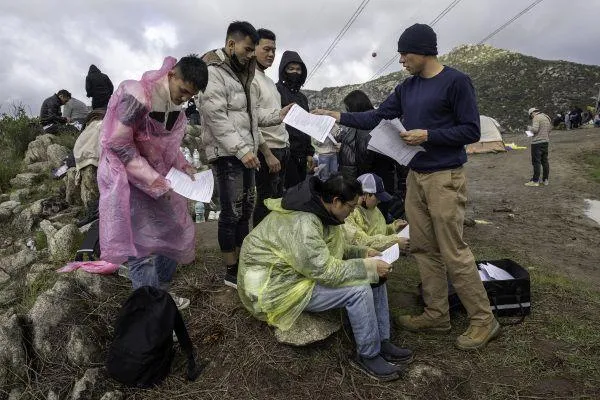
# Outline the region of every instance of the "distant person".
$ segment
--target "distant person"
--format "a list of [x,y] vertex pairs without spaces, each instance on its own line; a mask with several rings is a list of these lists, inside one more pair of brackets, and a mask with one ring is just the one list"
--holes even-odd
[[570,112],[569,117],[570,115],[570,118],[571,128],[576,129],[574,128],[579,128],[582,122],[582,109],[578,107],[574,107]]
[[302,312],[318,313],[333,309],[345,308],[349,319],[356,344],[356,356],[350,361],[359,369],[373,378],[384,381],[399,379],[398,373],[406,369],[406,365],[412,358],[412,351],[395,346],[390,340],[390,327],[388,297],[385,283],[372,288],[370,284],[376,284],[391,271],[390,264],[372,257],[378,253],[363,246],[352,246],[344,239],[343,222],[357,205],[362,188],[356,180],[345,179],[339,174],[322,183],[317,177],[312,177],[287,190],[282,199],[267,199],[267,205],[271,211],[265,218],[247,237],[241,249],[238,293],[242,302],[248,311],[257,318],[284,331],[291,328]]
[[[278,90],[281,95],[281,102],[283,107],[288,105],[294,103],[309,112],[309,106],[308,99],[300,90],[307,77],[307,68],[297,52],[293,51],[285,51],[282,56],[279,67],[279,79],[276,85]],[[310,136],[286,124],[286,128],[289,134],[290,148],[290,156],[286,170],[285,187],[287,188],[295,185],[306,179],[308,171],[312,169],[313,161],[313,156],[315,151],[312,145]]]
[[[166,176],[172,167],[193,177],[196,169],[186,161],[180,147],[187,122],[181,106],[199,91],[205,89],[208,77],[206,64],[194,54],[177,60],[172,57],[166,57],[160,70],[146,71],[140,80],[127,80],[122,82],[111,99],[101,129],[101,153],[97,176],[100,192],[100,246],[102,259],[117,265],[127,262],[129,270],[128,274],[134,289],[147,285],[168,291],[177,263],[191,263],[195,256],[195,227],[188,211],[188,200],[174,191]],[[172,296],[180,309],[190,304],[189,300]]]
[[[532,121],[532,125],[528,129],[535,135],[531,137],[531,156],[533,168],[533,177],[524,186],[536,187],[542,184],[546,186],[549,184],[549,163],[548,158],[549,134],[552,128],[552,123],[549,116],[541,112],[536,108],[530,108],[528,111],[529,117]],[[540,181],[540,171],[543,167],[543,174]]]
[[72,97],[68,91],[65,95],[68,101],[64,104],[63,111],[63,115],[67,120],[68,123],[79,123],[83,126],[89,113],[89,109],[87,105],[81,101]]
[[62,115],[61,106],[65,104],[70,96],[70,94],[67,90],[63,89],[43,101],[40,112],[40,122],[44,129],[48,133],[55,133],[57,130],[59,125],[64,125],[68,120]]
[[[226,286],[237,287],[237,277],[239,249],[249,230],[249,223],[255,204],[255,172],[260,169],[276,168],[277,160],[272,154],[258,127],[259,120],[252,97],[252,84],[256,70],[255,48],[260,39],[256,30],[249,22],[234,21],[227,29],[225,47],[206,53],[202,58],[208,64],[209,80],[207,87],[201,97],[202,137],[208,161],[215,166],[221,211],[218,223],[218,241],[226,267],[224,282]],[[275,125],[282,122],[281,110],[272,115],[271,123],[265,125]],[[264,155],[268,165],[262,165],[258,156],[259,150]]]
[[100,71],[93,63],[89,68],[88,74],[86,78],[86,86],[87,97],[92,97],[92,109],[106,108],[114,89],[113,85],[108,76]]
[[596,127],[600,127],[600,113],[599,114],[595,114],[597,115],[594,117],[594,126]]
[[393,92],[377,109],[359,113],[342,113],[316,109],[315,114],[324,114],[332,116],[343,125],[364,129],[373,129],[383,119],[401,118],[408,132],[398,132],[401,139],[409,146],[422,145],[426,151],[418,153],[409,163],[410,170],[407,177],[406,216],[410,226],[410,249],[417,262],[422,283],[425,306],[423,314],[399,316],[397,320],[405,329],[418,332],[427,331],[447,332],[451,330],[448,297],[448,279],[452,282],[468,314],[469,328],[455,340],[455,346],[462,350],[480,349],[499,334],[500,326],[493,314],[470,248],[463,240],[463,226],[467,196],[465,171],[463,165],[467,160],[465,145],[477,142],[480,138],[480,120],[474,87],[469,77],[456,69],[441,64],[437,57],[437,35],[429,25],[415,23],[403,32],[398,41],[399,61],[411,75],[396,87]]
[[194,97],[192,97],[187,103],[185,110],[185,114],[187,118],[190,125],[200,125],[200,114],[197,108],[197,106]]

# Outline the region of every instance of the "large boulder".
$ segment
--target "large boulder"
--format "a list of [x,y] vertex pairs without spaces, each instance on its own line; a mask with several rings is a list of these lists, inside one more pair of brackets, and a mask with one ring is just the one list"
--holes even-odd
[[36,261],[37,255],[35,251],[28,249],[24,249],[19,252],[10,256],[0,259],[0,270],[1,270],[12,276],[19,275],[21,271],[28,267]]
[[95,336],[92,330],[85,326],[76,326],[71,330],[69,340],[66,346],[66,351],[67,359],[74,365],[81,367],[89,366],[92,364],[102,362],[101,350],[95,338]]
[[27,151],[24,158],[24,162],[27,164],[31,164],[37,162],[44,161],[48,161],[47,154],[47,148],[53,143],[56,138],[54,135],[48,134],[38,136],[34,141],[29,143]]
[[21,211],[17,218],[13,219],[13,226],[22,232],[30,232],[37,221],[40,217],[42,213],[42,204],[43,200],[38,200],[30,205],[30,206]]
[[326,313],[322,315],[309,313],[302,313],[296,320],[289,330],[283,331],[277,328],[275,331],[275,337],[278,342],[295,346],[303,346],[326,339],[341,328],[341,324],[338,319],[325,317]]
[[22,173],[17,175],[12,179],[10,181],[11,186],[17,188],[28,188],[36,186],[40,182],[45,178],[45,174],[33,173],[27,172],[29,173]]
[[32,188],[20,188],[22,189],[17,189],[11,192],[10,195],[10,200],[20,202],[24,200],[29,196],[30,196],[32,192]]
[[27,362],[22,332],[17,316],[11,309],[5,314],[0,316],[0,388],[5,388],[14,383],[27,382]]
[[56,168],[60,166],[65,158],[70,154],[70,150],[66,147],[58,144],[50,144],[47,149],[47,155],[48,161],[52,167]]
[[73,258],[82,241],[82,236],[78,228],[72,224],[67,224],[50,237],[48,237],[48,247],[50,254],[51,260],[63,262],[70,260]]
[[51,172],[53,165],[51,162],[47,161],[40,161],[25,166],[24,170],[27,172],[39,173],[43,173],[47,174]]
[[10,221],[14,215],[19,212],[22,208],[20,202],[11,200],[0,203],[0,222]]

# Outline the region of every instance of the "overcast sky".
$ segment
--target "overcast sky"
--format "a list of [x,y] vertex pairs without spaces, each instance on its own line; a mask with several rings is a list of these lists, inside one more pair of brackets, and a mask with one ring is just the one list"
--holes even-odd
[[[211,0],[145,0],[141,1],[109,0],[1,0],[0,5],[0,112],[7,112],[12,104],[24,104],[32,115],[38,115],[41,101],[64,87],[89,106],[91,100],[85,97],[85,78],[90,64],[95,64],[112,79],[116,87],[123,79],[139,79],[143,71],[159,68],[166,54],[178,58],[191,52],[200,53],[223,46],[227,25],[234,20],[247,20],[255,26],[268,28],[276,32],[278,56],[269,74],[275,81],[280,54],[287,49],[298,51],[310,70],[360,4],[361,0]],[[361,82],[368,79],[395,54],[398,36],[407,27],[416,22],[429,23],[452,2],[448,0],[371,0],[324,64],[305,87],[311,89]],[[492,45],[545,59],[560,59],[582,63],[600,65],[600,54],[597,44],[600,33],[600,1],[544,0],[488,42]],[[534,0],[463,0],[433,27],[438,35],[438,49],[442,55],[458,45],[477,43],[530,4]],[[396,62],[386,73],[401,69]]]

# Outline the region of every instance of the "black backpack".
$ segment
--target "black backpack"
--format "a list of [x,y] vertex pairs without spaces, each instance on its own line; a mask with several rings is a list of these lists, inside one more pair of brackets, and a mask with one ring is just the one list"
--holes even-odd
[[182,350],[187,355],[187,376],[188,380],[194,381],[203,369],[203,365],[196,365],[192,344],[181,315],[170,295],[163,290],[148,286],[136,289],[131,296],[126,300],[119,313],[116,322],[113,341],[108,351],[106,366],[108,374],[116,380],[126,385],[142,388],[147,388],[160,383],[168,376],[174,356],[174,352],[172,332],[175,331]]

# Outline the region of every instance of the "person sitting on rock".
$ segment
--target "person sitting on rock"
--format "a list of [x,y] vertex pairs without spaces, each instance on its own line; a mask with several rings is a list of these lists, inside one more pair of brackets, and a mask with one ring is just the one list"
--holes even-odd
[[351,244],[367,246],[377,250],[382,251],[397,243],[402,251],[407,252],[409,249],[409,239],[398,237],[397,232],[407,226],[407,222],[401,219],[396,220],[389,224],[387,224],[384,216],[377,206],[381,202],[391,201],[392,196],[386,192],[381,178],[377,174],[368,173],[357,177],[362,186],[363,195],[361,204],[353,211],[345,221],[344,228],[347,238]]
[[348,314],[357,346],[357,355],[351,359],[352,365],[374,378],[384,381],[397,379],[413,356],[411,350],[398,348],[390,342],[390,326],[387,291],[385,283],[374,288],[370,287],[390,272],[390,264],[372,257],[379,253],[366,247],[348,245],[342,227],[344,221],[357,205],[362,192],[360,183],[337,174],[323,182],[314,176],[288,189],[283,198],[265,200],[266,207],[271,211],[263,220],[245,239],[241,248],[238,278],[238,293],[245,307],[257,318],[284,331],[289,330],[302,312],[319,312],[344,307]]
[[65,104],[70,96],[70,94],[67,90],[63,89],[43,101],[40,112],[40,122],[43,128],[46,133],[56,133],[59,126],[67,122],[67,118],[63,117],[61,111],[61,106]]

